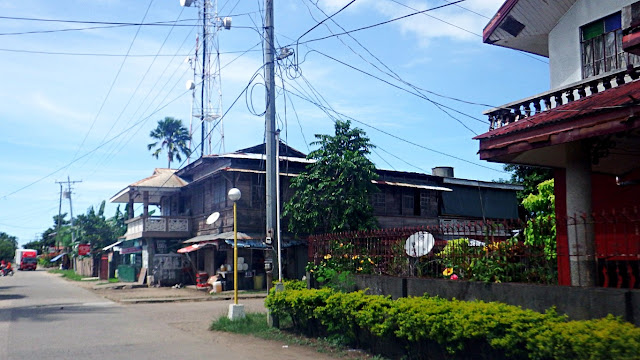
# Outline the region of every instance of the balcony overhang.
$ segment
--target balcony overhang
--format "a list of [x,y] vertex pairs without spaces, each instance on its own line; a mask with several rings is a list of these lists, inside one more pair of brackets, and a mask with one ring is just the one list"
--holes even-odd
[[548,43],[548,35],[558,22],[577,0],[558,0],[550,1],[528,0],[507,0],[501,7],[484,29],[483,34],[483,42],[523,51],[547,57],[549,56]]
[[[622,175],[640,166],[640,158],[637,153],[640,143],[640,80],[635,80],[627,83],[621,82],[616,86],[597,92],[598,85],[591,84],[591,94],[587,95],[584,90],[572,88],[561,90],[558,95],[554,95],[554,100],[540,98],[530,99],[515,106],[507,106],[503,109],[494,109],[490,114],[492,129],[488,132],[473,138],[480,141],[480,158],[489,161],[553,167],[565,167],[566,163],[562,146],[567,143],[582,140],[588,140],[604,161],[594,158],[593,171],[616,175]],[[552,103],[558,101],[559,105],[541,110],[539,106],[533,109],[531,104]],[[507,118],[496,118],[501,111],[506,111]],[[563,95],[568,102],[562,103]],[[605,84],[610,78],[604,78]]]

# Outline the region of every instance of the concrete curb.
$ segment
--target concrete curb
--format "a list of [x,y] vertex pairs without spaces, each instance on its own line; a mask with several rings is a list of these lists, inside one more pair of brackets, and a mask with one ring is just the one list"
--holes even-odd
[[[155,303],[178,302],[210,301],[225,301],[233,299],[233,295],[218,295],[214,296],[183,297],[152,298],[142,298],[122,299],[117,302],[125,304]],[[238,299],[253,299],[266,298],[266,294],[246,294],[243,296],[239,295]]]

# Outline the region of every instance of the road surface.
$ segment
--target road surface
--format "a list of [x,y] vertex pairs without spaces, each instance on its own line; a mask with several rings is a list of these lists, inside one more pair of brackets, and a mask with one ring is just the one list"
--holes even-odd
[[[79,359],[83,360],[104,359],[228,359],[232,360],[249,359],[263,360],[312,359],[321,360],[334,358],[307,348],[240,335],[207,331],[208,327],[213,319],[227,314],[229,301],[178,302],[169,303],[124,305],[109,300],[52,274],[40,270],[29,272],[18,272],[12,277],[0,277],[0,360],[51,359]],[[246,312],[265,311],[263,304],[264,299],[242,299]]]

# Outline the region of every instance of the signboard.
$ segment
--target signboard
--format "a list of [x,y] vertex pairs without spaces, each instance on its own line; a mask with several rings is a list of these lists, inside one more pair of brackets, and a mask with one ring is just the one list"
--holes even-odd
[[142,247],[140,246],[136,246],[138,247],[122,248],[121,247],[120,253],[123,255],[128,254],[141,252],[142,251]]
[[78,255],[80,256],[84,256],[89,254],[91,250],[91,248],[90,244],[79,244],[78,247]]

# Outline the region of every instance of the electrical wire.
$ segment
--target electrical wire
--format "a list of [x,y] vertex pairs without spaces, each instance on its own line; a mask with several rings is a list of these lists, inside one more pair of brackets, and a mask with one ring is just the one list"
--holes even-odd
[[[296,45],[305,44],[309,43],[323,40],[338,36],[344,35],[360,31],[365,30],[384,25],[397,21],[420,14],[431,11],[447,7],[467,0],[458,0],[458,1],[439,6],[433,7],[425,10],[419,11],[395,18],[382,22],[350,30],[340,33],[322,37],[301,42],[296,42]],[[294,45],[293,43],[289,45]]]
[[[95,124],[105,105],[109,97],[122,70],[127,59],[126,55],[121,63],[119,68],[99,109],[81,143],[73,157],[73,158],[77,158],[76,157],[84,145]],[[138,35],[140,31],[141,27],[138,28],[131,42],[127,51],[127,54],[129,54]],[[146,10],[143,17],[143,22],[147,16],[152,5],[155,0],[150,0]]]
[[[365,122],[356,119],[347,115],[342,114],[323,105],[317,102],[295,93],[285,90],[289,92],[290,94],[308,102],[314,105],[324,111],[328,111],[330,110],[340,115],[340,116],[363,125],[370,128],[401,141],[422,149],[429,151],[464,162],[476,166],[484,168],[498,172],[505,173],[505,171],[499,170],[480,164],[449,154],[421,145],[409,140],[400,137],[387,131],[378,128]],[[333,120],[334,118],[332,115],[331,117]]]

